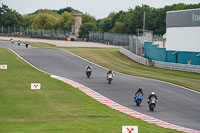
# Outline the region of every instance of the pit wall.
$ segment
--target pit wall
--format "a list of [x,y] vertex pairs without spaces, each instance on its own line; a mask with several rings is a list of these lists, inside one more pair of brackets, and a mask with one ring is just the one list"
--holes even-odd
[[167,58],[171,60],[171,62],[166,62],[153,60],[142,57],[137,55],[122,47],[120,47],[120,53],[121,53],[128,57],[134,61],[144,65],[146,66],[150,66],[163,69],[175,70],[189,72],[200,73],[200,65],[192,65],[176,63],[172,63],[172,61],[175,61],[175,58],[170,58],[171,55],[170,54],[175,52],[173,51],[169,51],[169,52],[167,55],[166,53],[160,56],[165,56],[165,58],[168,54],[170,56]]
[[145,42],[144,44],[144,48],[145,52],[144,53],[144,57],[149,59],[163,62],[178,63],[183,64],[200,65],[200,52],[196,52],[182,51],[178,51],[166,50],[166,48],[158,48],[158,45],[154,44],[151,43],[153,42]]

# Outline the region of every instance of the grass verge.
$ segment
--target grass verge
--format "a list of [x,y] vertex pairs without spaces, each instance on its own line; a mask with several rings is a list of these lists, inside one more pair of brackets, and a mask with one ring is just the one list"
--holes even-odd
[[[165,133],[174,133],[179,131],[159,127],[153,124],[149,124],[139,119],[137,119],[121,113],[106,106],[94,100],[88,96],[77,89],[62,82],[54,79],[50,78],[50,75],[45,74],[33,68],[20,59],[10,51],[7,49],[0,49],[0,64],[8,64],[8,70],[0,70],[0,132],[5,133],[48,133],[104,133],[120,133],[122,125],[139,125],[139,133]],[[41,90],[30,90],[30,83],[37,82],[41,83]]]

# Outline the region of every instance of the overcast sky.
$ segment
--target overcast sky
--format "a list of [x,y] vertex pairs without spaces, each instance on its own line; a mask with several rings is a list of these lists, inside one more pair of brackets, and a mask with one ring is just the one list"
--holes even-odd
[[192,4],[196,4],[200,3],[200,0],[0,0],[0,3],[3,3],[23,15],[26,14],[35,12],[38,9],[54,9],[56,10],[67,7],[71,7],[80,11],[84,13],[88,13],[98,19],[101,18],[107,17],[107,15],[111,12],[117,12],[121,10],[126,11],[130,8],[135,8],[135,6],[144,4],[157,8],[163,7],[166,5],[170,5],[179,3]]

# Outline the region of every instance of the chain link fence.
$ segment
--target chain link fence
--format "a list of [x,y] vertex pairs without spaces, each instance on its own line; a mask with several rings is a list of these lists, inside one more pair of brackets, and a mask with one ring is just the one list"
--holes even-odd
[[111,45],[123,46],[127,46],[129,43],[129,35],[123,34],[108,33],[96,32],[89,32],[89,39],[90,41],[99,42],[105,43]]
[[144,56],[144,41],[152,41],[152,37],[144,36],[139,36],[124,34],[107,33],[95,32],[89,32],[89,40],[91,41],[103,43],[110,45],[113,45],[122,46],[135,54],[142,56]]
[[24,28],[22,27],[7,27],[1,26],[0,29],[0,35],[9,36],[26,36],[36,38],[52,39],[61,40],[67,40],[65,39],[69,36],[69,32],[68,31],[60,30],[53,30],[55,29],[51,30],[37,29]]
[[129,43],[129,35],[125,34],[121,34],[109,33],[104,33],[104,40],[110,43],[111,44],[119,46],[127,46]]

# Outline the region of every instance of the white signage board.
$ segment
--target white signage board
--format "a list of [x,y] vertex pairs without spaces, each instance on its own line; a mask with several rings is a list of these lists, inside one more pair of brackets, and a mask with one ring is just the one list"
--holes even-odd
[[31,89],[34,90],[42,88],[41,87],[40,83],[31,83]]
[[0,65],[0,69],[7,69],[7,65]]
[[138,126],[122,126],[122,133],[138,133]]

